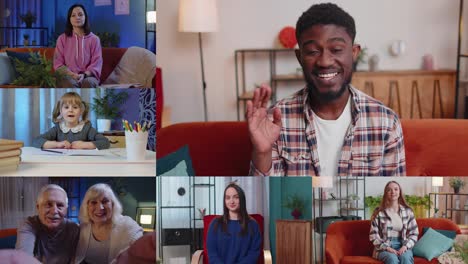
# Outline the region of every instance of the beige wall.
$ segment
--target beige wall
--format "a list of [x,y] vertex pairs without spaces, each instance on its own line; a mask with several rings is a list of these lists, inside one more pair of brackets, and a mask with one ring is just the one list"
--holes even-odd
[[[369,48],[369,54],[377,54],[380,58],[380,69],[420,69],[423,54],[431,53],[438,68],[456,68],[456,63],[458,20],[458,1],[422,0],[393,0],[334,0],[355,18],[357,27],[357,42]],[[323,2],[300,0],[289,1],[279,0],[218,0],[220,23],[220,32],[203,34],[203,38],[208,103],[209,120],[236,120],[236,105],[234,59],[235,49],[258,48],[271,48],[275,46],[277,34],[283,26],[291,25],[295,26],[298,16],[313,3]],[[178,33],[178,0],[159,0],[158,5],[157,52],[157,64],[163,68],[163,83],[165,104],[172,108],[171,123],[195,121],[203,120],[201,77],[197,35],[193,33]],[[391,42],[399,39],[406,41],[407,51],[402,57],[395,58],[388,55],[388,48]],[[254,76],[248,82],[250,86],[268,79],[265,69],[250,69]],[[298,65],[292,57],[285,64],[277,66],[283,73],[294,72]],[[290,94],[302,86],[296,83],[292,88],[280,87],[279,98]]]

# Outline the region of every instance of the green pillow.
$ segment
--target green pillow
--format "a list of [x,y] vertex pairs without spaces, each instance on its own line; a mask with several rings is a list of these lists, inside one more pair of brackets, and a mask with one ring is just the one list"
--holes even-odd
[[[455,239],[456,235],[457,235],[456,231],[450,230],[433,229],[436,231],[442,234],[451,239]],[[424,227],[422,231],[422,235],[426,234],[424,233],[431,227]],[[451,249],[450,247],[448,251],[451,251]]]
[[430,261],[434,258],[439,256],[446,251],[452,247],[454,240],[447,237],[431,228],[429,228],[422,237],[418,240],[413,249],[413,255],[416,256],[422,257]]
[[192,167],[192,163],[189,151],[188,145],[184,145],[184,146],[173,152],[161,158],[157,158],[157,169],[156,175],[175,176],[194,176],[195,174]]

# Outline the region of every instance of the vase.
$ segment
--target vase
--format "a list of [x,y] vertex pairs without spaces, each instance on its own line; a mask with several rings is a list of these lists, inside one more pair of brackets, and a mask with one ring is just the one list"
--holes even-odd
[[25,46],[29,46],[29,39],[24,39],[23,42],[24,47]]
[[300,218],[302,215],[301,211],[297,209],[294,209],[291,213],[291,214],[296,220]]
[[456,194],[458,194],[460,190],[460,187],[453,187],[455,195]]
[[109,119],[97,119],[97,131],[99,132],[110,131],[111,124],[111,120]]

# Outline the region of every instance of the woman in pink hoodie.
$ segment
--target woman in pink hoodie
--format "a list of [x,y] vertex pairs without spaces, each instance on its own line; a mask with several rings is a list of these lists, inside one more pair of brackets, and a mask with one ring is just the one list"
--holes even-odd
[[98,87],[103,63],[102,56],[102,50],[99,37],[93,34],[90,30],[90,25],[86,11],[83,5],[79,4],[75,4],[68,9],[67,22],[65,32],[58,37],[54,57],[54,69],[61,74],[57,81],[57,87],[81,87],[85,88]]

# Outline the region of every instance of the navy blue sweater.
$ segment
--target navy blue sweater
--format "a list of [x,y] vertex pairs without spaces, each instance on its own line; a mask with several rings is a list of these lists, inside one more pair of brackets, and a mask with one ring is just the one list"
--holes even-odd
[[253,220],[249,220],[247,234],[243,236],[240,235],[241,228],[240,221],[236,220],[228,220],[228,233],[223,232],[222,223],[218,223],[218,218],[211,222],[208,232],[207,241],[207,245],[209,261],[210,264],[255,264],[260,256],[261,236],[258,224]]

